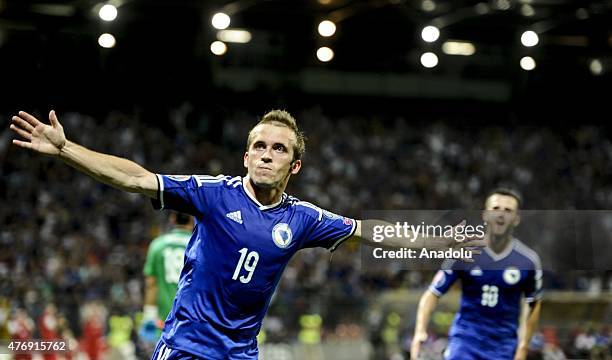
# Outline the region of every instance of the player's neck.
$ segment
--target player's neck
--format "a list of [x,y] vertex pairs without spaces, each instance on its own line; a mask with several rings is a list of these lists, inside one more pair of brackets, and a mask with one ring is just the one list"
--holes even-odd
[[250,178],[246,185],[246,190],[249,191],[258,202],[263,205],[269,205],[278,203],[281,199],[284,192],[286,185],[286,181],[278,185],[280,186],[269,188],[262,188],[255,185]]
[[494,252],[498,254],[504,252],[502,251],[506,250],[509,245],[512,238],[512,235],[510,234],[498,236],[489,233],[488,235],[488,239],[487,246]]

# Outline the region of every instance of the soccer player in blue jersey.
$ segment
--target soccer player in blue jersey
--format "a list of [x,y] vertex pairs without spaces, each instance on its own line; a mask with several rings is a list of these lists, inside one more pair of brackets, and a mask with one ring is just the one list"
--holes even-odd
[[[153,359],[255,359],[259,355],[256,338],[273,293],[290,258],[301,248],[323,247],[332,251],[348,238],[355,237],[366,243],[381,246],[444,248],[459,246],[481,245],[483,241],[477,238],[459,245],[451,238],[420,238],[411,243],[400,237],[385,239],[385,243],[373,242],[371,232],[361,231],[363,222],[334,214],[288,195],[284,191],[291,176],[300,172],[305,147],[303,134],[299,131],[295,119],[285,111],[275,110],[266,114],[249,133],[243,161],[248,174],[244,177],[193,175],[163,175],[150,172],[132,161],[92,151],[67,139],[54,111],[49,114],[50,125],[44,124],[30,114],[22,112],[12,118],[11,129],[26,140],[13,140],[13,144],[56,157],[102,182],[125,191],[143,194],[151,198],[158,209],[170,209],[194,215],[196,222],[195,229],[186,249],[184,266],[180,278],[176,298]],[[364,229],[379,223],[375,220],[367,220]]]
[[[431,285],[421,298],[418,309],[415,330],[411,348],[411,359],[417,360],[421,345],[427,338],[427,325],[440,297],[445,294],[457,279],[461,281],[462,293],[460,309],[456,316],[449,333],[450,341],[445,353],[445,359],[476,360],[480,359],[513,360],[526,360],[529,344],[539,317],[542,280],[542,273],[540,260],[537,254],[513,236],[513,229],[520,223],[519,208],[522,200],[516,192],[506,189],[495,189],[486,199],[483,217],[487,225],[486,236],[487,246],[481,254],[475,256],[473,262],[468,263],[451,260],[445,262],[434,278]],[[523,300],[526,304],[526,318],[516,339]]]

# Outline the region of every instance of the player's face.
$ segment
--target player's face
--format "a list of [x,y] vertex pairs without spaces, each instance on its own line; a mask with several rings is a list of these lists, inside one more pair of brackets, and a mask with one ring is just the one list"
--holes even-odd
[[273,188],[286,183],[290,175],[298,172],[301,166],[301,160],[292,161],[294,153],[293,146],[297,140],[294,132],[288,127],[270,124],[261,124],[252,129],[252,141],[244,157],[244,165],[248,170],[249,177],[257,187],[268,188]]
[[519,224],[520,220],[518,213],[518,202],[514,197],[500,194],[492,194],[486,201],[485,206],[485,210],[483,214],[483,218],[487,225],[488,230],[495,236],[502,236],[510,234],[514,228]]

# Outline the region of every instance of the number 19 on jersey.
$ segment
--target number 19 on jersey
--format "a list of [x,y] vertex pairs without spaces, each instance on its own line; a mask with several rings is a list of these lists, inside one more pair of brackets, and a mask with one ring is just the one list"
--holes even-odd
[[[258,262],[259,258],[259,254],[255,251],[250,251],[246,248],[242,248],[239,252],[241,255],[234,272],[232,278],[234,280],[238,280],[245,284],[250,282]],[[247,272],[246,276],[244,275],[240,276],[241,271],[243,268]]]

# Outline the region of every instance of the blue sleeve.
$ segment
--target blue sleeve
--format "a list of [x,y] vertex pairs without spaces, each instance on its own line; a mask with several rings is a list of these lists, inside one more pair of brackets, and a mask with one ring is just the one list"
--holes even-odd
[[441,269],[437,272],[432,281],[431,285],[429,286],[429,290],[437,296],[440,297],[446,293],[458,278],[459,276],[457,269],[458,269],[457,262],[454,260],[450,260],[444,262]]
[[529,270],[527,280],[525,284],[524,293],[526,303],[531,303],[540,300],[542,297],[542,281],[543,273],[540,267],[533,270]]
[[196,217],[200,217],[207,212],[208,204],[213,202],[209,199],[213,196],[213,192],[206,188],[212,185],[220,184],[227,178],[221,175],[216,177],[204,175],[164,175],[156,174],[158,182],[158,199],[152,199],[152,204],[155,209],[169,209],[189,214]]
[[351,237],[354,233],[356,229],[356,220],[341,216],[319,208],[309,203],[301,202],[300,205],[307,207],[310,212],[316,217],[312,223],[308,238],[303,243],[302,248],[322,247],[333,251],[344,241]]

